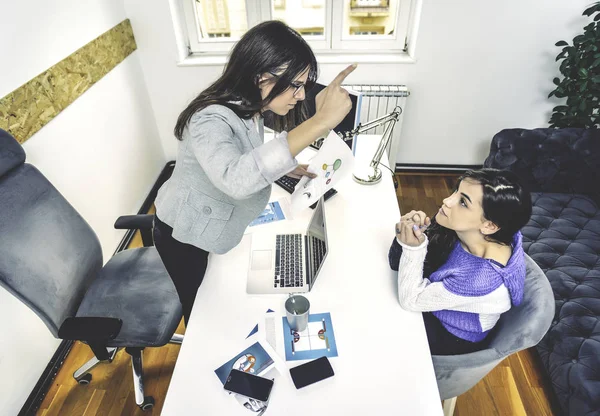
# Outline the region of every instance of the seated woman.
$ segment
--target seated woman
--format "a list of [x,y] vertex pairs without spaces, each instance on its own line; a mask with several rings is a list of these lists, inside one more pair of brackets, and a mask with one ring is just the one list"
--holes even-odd
[[502,314],[522,301],[526,270],[520,230],[529,220],[531,213],[531,196],[520,184],[517,177],[511,172],[492,169],[467,171],[460,179],[453,194],[443,200],[443,204],[432,221],[421,211],[412,211],[402,217],[396,228],[396,235],[389,252],[390,267],[398,272],[398,295],[401,306],[407,310],[425,312],[423,316],[432,355],[453,355],[477,351],[486,347],[486,338]]

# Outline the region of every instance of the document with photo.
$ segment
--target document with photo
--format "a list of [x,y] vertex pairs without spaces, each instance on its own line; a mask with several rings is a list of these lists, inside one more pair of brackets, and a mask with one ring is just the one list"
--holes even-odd
[[254,220],[249,224],[249,227],[265,224],[287,219],[291,219],[289,204],[289,201],[285,198],[275,201],[269,202],[266,207],[260,215]]
[[257,339],[255,342],[235,355],[228,361],[215,370],[217,376],[223,385],[232,369],[234,369],[256,375],[260,375],[269,371],[275,365],[274,360]]
[[[216,369],[215,373],[223,386],[227,378],[232,369],[246,372],[255,375],[271,379],[277,379],[281,371],[277,368],[281,368],[274,359],[277,354],[270,346],[260,339],[257,333],[253,332],[244,342],[245,347],[226,362]],[[241,406],[254,413],[259,413],[265,411],[269,402],[262,402],[239,394],[229,393],[224,390],[224,394],[230,394]],[[278,356],[276,360],[281,360]]]

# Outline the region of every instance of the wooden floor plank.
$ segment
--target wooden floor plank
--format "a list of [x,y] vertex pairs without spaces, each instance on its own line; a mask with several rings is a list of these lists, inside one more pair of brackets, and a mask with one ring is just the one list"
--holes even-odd
[[492,394],[488,387],[485,383],[480,382],[471,389],[459,396],[458,396],[454,414],[456,416],[508,416],[506,415],[501,415],[496,407],[492,398]]
[[114,380],[116,384],[113,388],[111,392],[114,397],[108,412],[108,416],[120,416],[128,401],[135,400],[133,398],[129,399],[129,392],[133,393],[133,386],[132,371],[130,361],[130,357],[123,350],[122,357],[126,358],[117,363],[125,370],[122,378]]
[[56,393],[51,402],[43,413],[47,416],[56,416],[64,414],[69,414],[62,411],[63,405],[70,391],[69,387],[60,385],[58,388]]
[[100,390],[96,389],[93,394],[82,416],[95,416],[102,401],[106,392],[105,390]]
[[[542,367],[538,368],[536,364],[537,352],[532,348],[512,355],[508,358],[515,377],[520,394],[527,397],[523,402],[527,414],[533,416],[548,416],[554,414],[559,414],[558,408],[553,402],[554,395],[549,395],[549,400],[546,398],[545,389],[551,389],[550,385],[544,382],[545,373]],[[539,372],[539,375],[534,373]]]
[[489,387],[495,407],[500,415],[526,416],[526,414],[522,399],[516,386],[516,383],[511,370],[509,366],[498,365],[495,369],[490,372],[488,376],[483,380]]

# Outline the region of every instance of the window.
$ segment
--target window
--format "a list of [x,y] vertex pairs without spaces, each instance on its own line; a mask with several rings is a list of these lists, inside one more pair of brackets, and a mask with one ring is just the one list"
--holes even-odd
[[261,21],[274,19],[283,21],[296,30],[304,37],[317,54],[410,54],[410,38],[416,26],[416,10],[422,0],[170,0],[179,3],[180,16],[186,21],[181,31],[188,56],[225,55],[248,29]]

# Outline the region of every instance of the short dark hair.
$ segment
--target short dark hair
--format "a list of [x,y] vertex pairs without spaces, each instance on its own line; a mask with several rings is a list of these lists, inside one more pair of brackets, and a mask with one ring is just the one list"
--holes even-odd
[[[310,90],[318,78],[318,70],[315,56],[310,47],[299,33],[282,22],[273,20],[263,22],[248,30],[232,49],[228,61],[220,78],[196,97],[179,116],[174,131],[175,136],[181,141],[185,127],[195,113],[212,104],[220,104],[226,106],[236,113],[240,118],[249,119],[263,108],[272,100],[287,89],[295,78],[309,68],[306,90]],[[276,117],[277,124],[288,130],[303,122],[306,112],[303,108],[303,103],[299,104],[285,116]],[[259,77],[265,72],[280,72],[282,69],[284,73],[278,73],[277,81],[268,96],[263,101],[258,84]]]

